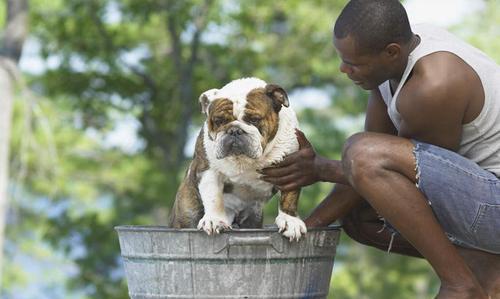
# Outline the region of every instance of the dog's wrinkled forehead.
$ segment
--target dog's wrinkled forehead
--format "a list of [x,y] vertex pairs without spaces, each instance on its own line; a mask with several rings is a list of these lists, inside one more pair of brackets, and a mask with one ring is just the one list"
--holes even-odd
[[222,99],[228,100],[234,104],[233,110],[235,117],[243,113],[246,102],[247,96],[252,90],[265,88],[266,82],[257,78],[245,78],[241,79],[235,80],[227,84],[221,89],[211,89],[206,91],[200,95],[199,100],[201,107],[201,111],[207,115],[210,109],[209,108],[215,100]]
[[265,88],[266,82],[262,80],[255,78],[245,78],[241,79],[235,80],[225,85],[222,89],[218,91],[215,97],[218,98],[224,98],[228,99],[233,102],[233,114],[237,117],[243,113],[247,102],[247,95],[253,90],[259,88]]
[[275,84],[269,84],[260,79],[252,77],[234,80],[227,84],[222,89],[211,89],[206,91],[200,95],[199,100],[201,106],[201,110],[204,114],[209,115],[209,113],[214,111],[214,104],[223,100],[227,102],[223,107],[227,109],[228,103],[232,104],[231,110],[235,119],[241,120],[245,113],[246,108],[253,110],[257,109],[269,111],[263,105],[267,104],[274,112],[279,113],[282,107],[289,107],[288,97],[284,89]]

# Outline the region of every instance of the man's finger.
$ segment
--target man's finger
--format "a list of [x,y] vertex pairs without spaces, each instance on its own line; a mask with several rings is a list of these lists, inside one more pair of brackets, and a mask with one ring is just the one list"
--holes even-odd
[[313,147],[312,146],[305,136],[303,132],[298,129],[295,130],[295,131],[299,145],[299,149],[309,148]]
[[290,174],[290,175],[278,177],[268,177],[266,176],[262,177],[263,180],[270,183],[274,185],[286,185],[292,183],[296,180],[296,175],[294,174]]
[[276,182],[277,178],[275,177],[263,175],[263,176],[260,177],[260,179],[265,181],[266,182],[270,183],[274,185],[278,185],[274,182]]
[[301,187],[297,184],[295,183],[291,183],[289,184],[278,186],[278,189],[282,192],[288,192],[297,190]]
[[284,166],[286,167],[272,167],[263,169],[259,172],[268,177],[283,177],[293,173],[293,169],[290,168],[290,167]]
[[279,168],[283,168],[293,164],[294,163],[300,158],[300,155],[296,152],[287,156],[280,162],[270,167],[267,167],[262,170],[265,170]]

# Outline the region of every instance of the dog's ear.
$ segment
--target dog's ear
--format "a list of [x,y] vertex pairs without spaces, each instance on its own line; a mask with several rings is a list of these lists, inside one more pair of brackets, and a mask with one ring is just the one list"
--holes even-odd
[[265,91],[268,96],[273,100],[273,106],[276,112],[280,111],[282,106],[289,107],[289,102],[287,94],[283,88],[276,84],[267,84],[265,88]]
[[208,114],[208,107],[210,103],[215,97],[219,89],[211,89],[202,93],[199,98],[199,102],[201,107],[201,112],[205,114]]

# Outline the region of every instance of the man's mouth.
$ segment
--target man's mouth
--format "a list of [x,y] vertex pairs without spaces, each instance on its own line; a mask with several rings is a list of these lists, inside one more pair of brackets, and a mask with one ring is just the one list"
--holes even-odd
[[353,78],[349,77],[349,78],[354,84],[359,85],[363,83],[363,81],[357,80]]

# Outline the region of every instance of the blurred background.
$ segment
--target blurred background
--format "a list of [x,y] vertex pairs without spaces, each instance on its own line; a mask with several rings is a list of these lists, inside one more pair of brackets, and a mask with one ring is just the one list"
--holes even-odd
[[[0,243],[3,247],[0,299],[126,299],[128,295],[114,226],[127,224],[142,225],[161,225],[166,223],[175,193],[194,148],[194,138],[204,120],[196,100],[203,91],[219,87],[236,78],[253,76],[282,85],[289,93],[291,105],[298,113],[302,129],[320,154],[336,160],[346,137],[362,129],[367,95],[338,71],[339,60],[332,45],[332,24],[347,1],[333,0],[324,1],[172,0],[5,0],[0,3],[0,189]],[[432,298],[438,287],[437,279],[426,262],[387,253],[355,244],[343,235],[337,254],[329,298]],[[403,2],[412,22],[429,22],[449,29],[500,62],[500,2],[493,0],[409,0]],[[305,218],[332,188],[331,184],[319,184],[303,189],[299,213]],[[278,202],[273,198],[266,207],[266,223],[273,223]]]

